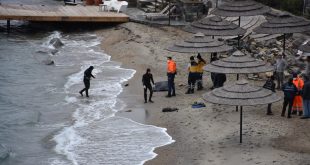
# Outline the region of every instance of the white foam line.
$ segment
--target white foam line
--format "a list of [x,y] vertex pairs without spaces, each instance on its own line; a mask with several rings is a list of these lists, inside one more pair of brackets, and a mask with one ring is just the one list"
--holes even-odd
[[173,140],[171,136],[167,133],[167,128],[159,127],[152,125],[150,125],[139,123],[129,118],[124,118],[126,117],[117,116],[120,118],[126,119],[138,125],[142,126],[146,126],[157,129],[160,129],[162,133],[164,133],[169,139],[169,141],[167,143],[160,145],[156,147],[152,147],[151,151],[147,152],[152,155],[152,158],[145,160],[142,161],[141,164],[138,165],[142,165],[149,160],[151,160],[155,158],[158,154],[155,153],[154,150],[159,147],[165,146],[171,144],[175,142],[175,140]]

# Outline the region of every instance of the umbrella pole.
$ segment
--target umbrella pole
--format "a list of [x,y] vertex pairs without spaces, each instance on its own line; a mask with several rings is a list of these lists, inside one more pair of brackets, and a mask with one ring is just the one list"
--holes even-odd
[[218,0],[216,0],[216,9],[218,6]]
[[283,50],[282,54],[284,57],[285,53],[285,47],[286,37],[284,33],[283,38]]
[[[237,74],[237,82],[239,79],[239,74]],[[238,106],[236,106],[236,112],[238,112]]]
[[[238,34],[238,48],[240,48],[240,38],[241,38]],[[239,28],[241,24],[240,21],[241,17],[239,16],[238,22]]]
[[171,0],[168,1],[168,7],[169,5],[168,10],[169,8],[168,13],[169,11],[168,15],[169,13],[169,21],[168,25],[170,26],[171,13],[170,12],[170,2]]
[[242,106],[240,106],[240,143],[242,143],[242,116],[243,118],[242,113]]

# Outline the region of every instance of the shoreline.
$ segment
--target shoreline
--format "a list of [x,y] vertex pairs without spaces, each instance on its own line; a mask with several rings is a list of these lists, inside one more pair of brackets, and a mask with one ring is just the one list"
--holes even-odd
[[[176,164],[184,165],[193,164],[197,165],[214,164],[218,165],[227,164],[282,164],[286,165],[295,164],[302,165],[307,164],[310,160],[310,134],[305,129],[310,123],[310,121],[300,120],[297,115],[290,119],[280,117],[280,113],[282,106],[282,102],[275,103],[272,107],[275,116],[266,116],[266,106],[246,107],[244,111],[244,143],[239,144],[239,113],[235,113],[235,107],[214,105],[207,103],[205,108],[195,109],[191,109],[191,104],[196,101],[202,101],[201,95],[209,90],[210,83],[209,73],[204,73],[204,90],[191,95],[184,95],[187,79],[187,74],[186,67],[189,56],[194,54],[183,54],[171,53],[165,50],[167,46],[177,41],[192,36],[178,28],[170,27],[156,28],[130,22],[111,28],[97,31],[98,35],[104,38],[101,46],[104,51],[111,56],[111,60],[122,62],[122,67],[136,70],[136,74],[127,82],[128,86],[123,86],[123,92],[117,97],[127,104],[123,111],[116,114],[118,115],[128,117],[133,120],[145,124],[165,128],[175,142],[171,144],[156,148],[154,152],[159,155],[143,164],[147,165]],[[147,68],[151,68],[155,82],[166,80],[166,58],[168,55],[173,57],[176,61],[178,70],[178,74],[175,79],[176,83],[176,97],[169,98],[165,98],[166,92],[154,92],[153,98],[154,103],[150,103],[144,104],[141,78]],[[164,113],[160,111],[165,107],[177,107],[180,111]],[[228,75],[228,83],[234,81],[235,77]],[[263,81],[250,81],[257,85],[262,85]],[[205,60],[209,57],[204,55]],[[280,91],[277,94],[282,95]]]

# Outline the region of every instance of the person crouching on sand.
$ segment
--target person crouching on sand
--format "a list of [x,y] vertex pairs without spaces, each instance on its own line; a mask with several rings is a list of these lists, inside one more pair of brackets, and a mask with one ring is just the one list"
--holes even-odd
[[167,57],[167,69],[168,85],[168,95],[166,97],[176,96],[175,91],[175,86],[174,79],[177,72],[176,65],[175,61],[172,60],[172,57]]
[[143,103],[147,103],[147,90],[148,88],[150,92],[149,101],[151,103],[153,103],[152,98],[151,100],[153,93],[153,91],[151,83],[154,85],[154,82],[153,77],[151,73],[151,70],[148,68],[142,78],[142,81],[144,89],[144,98],[145,102]]
[[96,78],[91,74],[93,73],[91,73],[94,68],[95,67],[91,66],[89,68],[84,71],[84,76],[83,80],[85,88],[83,89],[79,92],[81,95],[82,97],[83,95],[84,90],[86,93],[86,97],[89,97],[88,92],[88,91],[90,87],[90,81],[91,77]]

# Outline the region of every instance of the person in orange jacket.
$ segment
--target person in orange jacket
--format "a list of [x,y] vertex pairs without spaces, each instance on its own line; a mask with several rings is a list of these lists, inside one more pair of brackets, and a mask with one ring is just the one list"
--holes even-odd
[[168,95],[166,97],[176,96],[175,91],[175,86],[174,79],[177,72],[176,65],[175,61],[172,60],[172,57],[167,57],[167,69],[168,85]]
[[[292,114],[297,114],[298,111],[299,116],[302,116],[303,112],[303,108],[302,97],[299,93],[295,96],[293,103],[292,110]],[[303,79],[298,75],[296,74],[298,73],[293,73],[293,82],[296,87],[297,87],[298,91],[301,91],[303,89],[304,83]]]

